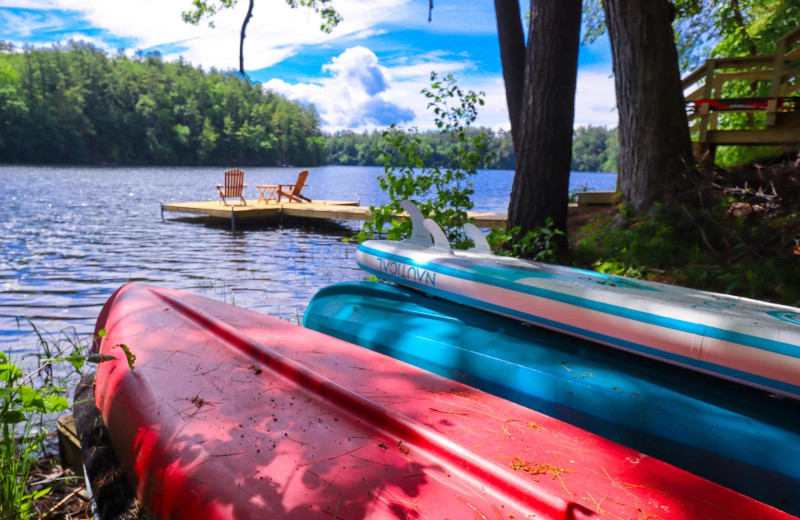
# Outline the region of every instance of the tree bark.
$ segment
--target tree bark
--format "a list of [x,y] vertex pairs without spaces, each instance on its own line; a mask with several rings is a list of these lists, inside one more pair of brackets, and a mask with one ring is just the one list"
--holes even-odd
[[519,155],[519,122],[522,111],[522,102],[524,86],[525,54],[526,53],[523,29],[518,0],[494,0],[501,59],[506,95],[507,105],[515,154]]
[[667,0],[604,0],[605,17],[612,51],[618,113],[620,154],[618,171],[623,196],[636,212],[646,210],[656,202],[670,202],[687,199],[696,193],[696,171],[691,146],[677,55],[671,23],[670,4]]
[[[574,110],[581,17],[581,0],[532,0],[530,30],[525,62],[524,86],[519,126],[519,142],[508,216],[509,229],[519,225],[523,234],[545,224],[548,217],[552,218],[556,227],[566,232],[567,224],[568,194],[574,115]],[[561,245],[567,245],[565,235]]]

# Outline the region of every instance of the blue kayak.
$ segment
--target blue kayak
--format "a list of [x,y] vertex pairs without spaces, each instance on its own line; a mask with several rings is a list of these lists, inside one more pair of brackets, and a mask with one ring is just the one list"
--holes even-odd
[[400,287],[374,282],[340,283],[317,292],[304,315],[304,326],[388,355],[430,371],[479,388],[570,423],[673,464],[790,513],[800,515],[800,400],[780,398],[764,391],[533,326]]

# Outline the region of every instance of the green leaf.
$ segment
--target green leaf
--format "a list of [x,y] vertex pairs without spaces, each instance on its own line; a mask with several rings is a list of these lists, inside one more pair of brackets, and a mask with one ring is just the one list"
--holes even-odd
[[27,407],[32,405],[36,399],[40,398],[39,393],[35,389],[28,385],[23,385],[17,388],[17,396],[21,401],[23,405]]
[[136,357],[131,351],[127,345],[123,344],[116,345],[121,348],[125,354],[128,365],[131,371],[134,371],[134,365]]
[[26,421],[26,416],[22,412],[18,410],[10,410],[0,415],[0,423],[7,424],[15,424]]
[[94,353],[87,356],[86,361],[93,363],[99,363],[118,359],[116,357],[109,355],[97,353]]
[[31,495],[31,501],[36,501],[46,495],[50,492],[52,488],[51,487],[47,487],[37,491]]
[[22,376],[22,372],[20,368],[13,364],[5,363],[0,365],[0,380],[5,381],[11,383],[17,379]]
[[30,509],[30,504],[36,501],[46,495],[51,491],[52,487],[47,487],[30,494],[22,496],[21,500],[26,503],[23,505],[23,509],[26,510]]
[[54,413],[62,411],[69,407],[69,402],[65,397],[61,396],[48,396],[43,399],[44,411],[47,413]]
[[70,363],[75,369],[79,371],[83,366],[87,360],[85,357],[77,355],[72,355],[64,358],[64,360]]

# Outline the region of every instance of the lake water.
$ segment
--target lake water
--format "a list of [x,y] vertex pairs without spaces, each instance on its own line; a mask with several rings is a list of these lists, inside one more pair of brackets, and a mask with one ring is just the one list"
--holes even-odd
[[[0,350],[26,354],[38,349],[35,327],[49,337],[90,335],[101,306],[118,287],[129,281],[139,281],[185,290],[295,322],[300,320],[311,297],[320,288],[338,282],[365,278],[354,261],[355,245],[341,241],[358,229],[359,223],[336,222],[286,226],[278,225],[231,231],[228,222],[212,226],[204,219],[167,217],[162,223],[159,202],[217,200],[215,184],[222,181],[223,168],[108,168],[0,166],[1,205],[0,221]],[[387,201],[376,179],[382,168],[330,166],[312,169],[304,194],[316,199],[359,200],[363,206]],[[513,173],[509,171],[480,171],[475,182],[477,211],[506,211]],[[254,185],[294,182],[298,169],[246,168],[247,198],[258,197]],[[614,190],[617,174],[572,174],[570,186],[577,189]]]

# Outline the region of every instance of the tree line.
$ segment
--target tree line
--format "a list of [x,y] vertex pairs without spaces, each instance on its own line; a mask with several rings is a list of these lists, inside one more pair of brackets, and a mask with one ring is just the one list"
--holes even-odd
[[26,48],[18,53],[11,45],[0,42],[0,162],[9,163],[175,165],[322,164],[325,159],[325,140],[320,130],[319,117],[314,108],[301,105],[243,79],[233,72],[205,71],[182,60],[166,63],[158,53],[138,53],[131,58],[121,53],[110,56],[90,44],[73,41],[47,49]]
[[[601,126],[589,126],[575,128],[573,135],[572,171],[593,172],[615,172],[619,147],[616,128],[611,129]],[[327,164],[375,166],[380,164],[377,158],[386,149],[381,130],[369,132],[357,133],[350,131],[337,132],[327,136]],[[487,138],[489,160],[482,167],[486,169],[500,169],[513,170],[515,166],[515,158],[513,140],[510,132],[502,129],[496,131],[490,128],[466,128],[465,133],[469,138],[483,132]],[[424,166],[433,166],[452,167],[452,149],[456,144],[437,131],[426,131],[415,134],[420,142],[421,151],[429,154]]]

